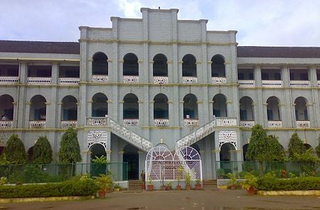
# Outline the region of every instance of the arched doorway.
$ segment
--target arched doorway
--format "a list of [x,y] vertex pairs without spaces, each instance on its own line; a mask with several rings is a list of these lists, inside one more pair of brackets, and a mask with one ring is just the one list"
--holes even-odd
[[235,159],[236,161],[235,155],[236,154],[231,152],[235,150],[236,150],[234,146],[230,143],[226,143],[222,145],[220,150],[220,154],[221,168],[223,168],[226,174],[227,173],[233,173],[233,166]]
[[123,162],[126,162],[128,165],[128,180],[138,180],[139,178],[139,156],[138,149],[135,147],[129,144],[128,144],[124,147],[123,152]]
[[28,163],[32,163],[33,162],[34,150],[33,149],[34,147],[33,146],[29,148],[27,152]]
[[104,164],[102,161],[98,161],[96,162],[93,160],[103,160],[106,156],[106,152],[104,147],[100,144],[94,144],[90,149],[91,155],[90,153],[91,171],[91,176],[99,176],[99,174],[107,174],[107,166],[106,161]]
[[246,161],[247,161],[246,156],[246,155],[248,148],[249,144],[245,144],[244,146],[243,144],[243,160]]

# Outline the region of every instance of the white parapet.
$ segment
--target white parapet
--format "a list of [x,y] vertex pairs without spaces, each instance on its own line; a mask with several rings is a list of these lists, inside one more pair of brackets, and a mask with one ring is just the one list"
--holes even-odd
[[168,77],[162,76],[157,76],[153,77],[154,84],[168,84]]
[[154,119],[154,125],[157,127],[168,127],[169,125],[169,119]]
[[240,121],[239,123],[240,127],[249,127],[250,128],[254,126],[255,124],[255,122],[253,121]]
[[108,75],[92,75],[92,82],[103,83],[107,83],[109,80]]
[[124,126],[128,127],[129,126],[139,126],[139,119],[124,119],[123,122]]
[[13,126],[13,121],[7,120],[3,120],[5,121],[0,121],[0,128],[3,128],[1,129],[6,128],[12,128]]
[[46,126],[46,121],[42,120],[43,121],[29,121],[29,127],[32,128],[45,128]]
[[103,126],[107,125],[107,117],[87,117],[86,124],[88,126]]
[[62,85],[78,85],[80,81],[80,78],[59,78],[59,84]]
[[139,83],[139,76],[123,76],[123,82],[126,83]]
[[255,81],[253,80],[238,80],[239,86],[240,87],[246,88],[255,87]]
[[281,128],[282,126],[282,121],[268,121],[268,127],[275,128]]
[[15,84],[19,82],[19,77],[14,77],[0,76],[0,84]]
[[194,127],[199,125],[199,120],[197,119],[184,119],[184,122],[185,126],[190,127]]
[[77,125],[77,121],[61,121],[61,128],[63,128],[76,127]]
[[283,82],[280,80],[262,80],[262,86],[264,87],[277,88],[281,88],[283,86]]
[[197,82],[197,77],[182,77],[182,80],[183,84],[196,84]]
[[290,87],[310,87],[310,81],[300,80],[294,80],[290,81]]
[[296,121],[296,127],[299,128],[310,128],[310,121]]
[[225,84],[227,82],[226,77],[212,77],[212,84]]
[[50,77],[28,77],[27,79],[27,83],[31,85],[46,85],[51,84],[51,82],[52,78]]

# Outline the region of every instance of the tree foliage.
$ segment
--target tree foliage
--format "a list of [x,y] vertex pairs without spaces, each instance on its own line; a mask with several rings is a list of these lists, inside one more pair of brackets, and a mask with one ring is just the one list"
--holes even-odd
[[320,158],[320,134],[318,140],[319,143],[317,147],[316,146],[315,151],[318,157]]
[[289,141],[288,148],[289,154],[289,158],[296,160],[296,158],[295,154],[301,155],[302,154],[306,152],[306,149],[302,141],[299,137],[297,133],[294,133],[291,137]]
[[59,161],[62,163],[67,163],[65,164],[79,162],[81,161],[80,147],[78,142],[77,133],[74,129],[70,127],[62,137],[62,139],[60,143],[60,149],[58,153],[59,157]]
[[272,135],[268,136],[267,135],[266,131],[263,129],[261,125],[255,125],[252,129],[252,134],[250,138],[250,141],[247,152],[246,157],[249,160],[256,160],[260,162],[267,161],[280,161],[284,159],[285,155],[284,150],[280,143],[279,144],[278,138]]
[[48,164],[52,162],[52,154],[53,154],[51,145],[46,136],[42,136],[40,137],[39,137],[33,148],[33,163],[38,164]]
[[5,147],[1,156],[2,162],[5,162],[9,164],[25,164],[27,161],[27,152],[26,152],[24,144],[18,136],[19,135],[13,135],[11,136],[7,142]]

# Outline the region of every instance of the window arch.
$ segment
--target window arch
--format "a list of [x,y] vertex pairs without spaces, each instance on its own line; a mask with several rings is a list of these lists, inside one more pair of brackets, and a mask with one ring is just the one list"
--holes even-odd
[[267,113],[268,121],[281,121],[281,118],[279,106],[280,102],[278,98],[274,96],[273,96],[269,98],[268,97],[267,104]]
[[107,63],[108,58],[105,54],[101,52],[98,52],[93,55],[92,70],[92,75],[108,75],[108,61]]
[[5,121],[12,121],[13,119],[14,106],[13,103],[14,102],[13,98],[9,95],[5,94],[5,95],[0,96],[0,112],[1,116],[0,120]]
[[227,117],[227,103],[226,97],[222,94],[218,94],[214,96],[213,101],[213,115],[217,117]]
[[240,99],[240,120],[243,121],[254,121],[254,114],[253,105],[253,101],[250,97],[246,96]]
[[139,76],[139,70],[138,59],[136,55],[132,53],[129,53],[125,55],[123,61],[124,59],[123,66],[123,75],[126,76]]
[[35,95],[37,96],[33,96],[30,101],[31,102],[30,109],[30,114],[29,118],[31,121],[46,120],[46,99],[41,95]]
[[165,55],[161,54],[158,54],[154,56],[153,61],[153,76],[160,76],[167,77],[168,75],[168,74],[167,57]]
[[134,94],[131,93],[126,95],[125,96],[123,100],[124,101],[123,108],[123,119],[139,119],[139,108],[138,97]]
[[108,102],[107,104],[108,99],[105,94],[101,93],[98,93],[94,95],[92,99],[92,117],[106,117],[108,114]]
[[64,121],[73,120],[73,121],[77,120],[77,100],[74,96],[68,95],[69,96],[65,96],[62,100],[62,120]]
[[309,120],[307,105],[307,100],[303,97],[300,97],[296,98],[296,99],[294,103],[295,103],[295,112],[296,120],[299,121],[305,121]]
[[184,119],[198,119],[198,111],[197,98],[196,96],[192,94],[187,94],[183,99],[183,115]]
[[226,76],[225,71],[225,60],[223,56],[221,55],[216,55],[212,57],[211,62],[212,62],[211,65],[211,73],[212,77],[224,77]]
[[196,59],[193,55],[189,54],[188,54],[184,56],[182,60],[182,76],[185,77],[197,77],[197,72]]
[[159,94],[154,97],[154,119],[169,119],[169,112],[168,99],[166,95],[162,94]]

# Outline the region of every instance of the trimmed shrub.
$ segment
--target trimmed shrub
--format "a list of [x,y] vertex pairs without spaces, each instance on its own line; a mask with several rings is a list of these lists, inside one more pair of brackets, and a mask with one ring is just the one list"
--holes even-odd
[[40,137],[39,137],[33,148],[33,163],[38,164],[48,164],[52,162],[52,148],[46,136],[42,136]]
[[24,144],[23,143],[18,137],[18,135],[12,135],[7,142],[5,147],[1,156],[2,162],[6,162],[8,164],[25,164],[27,161],[27,155]]
[[77,178],[79,179],[74,179],[63,182],[58,183],[42,184],[24,185],[14,186],[0,186],[0,198],[16,198],[37,197],[48,197],[71,196],[87,196],[94,195],[99,189],[97,185],[94,180],[89,178],[85,179],[81,179]]

